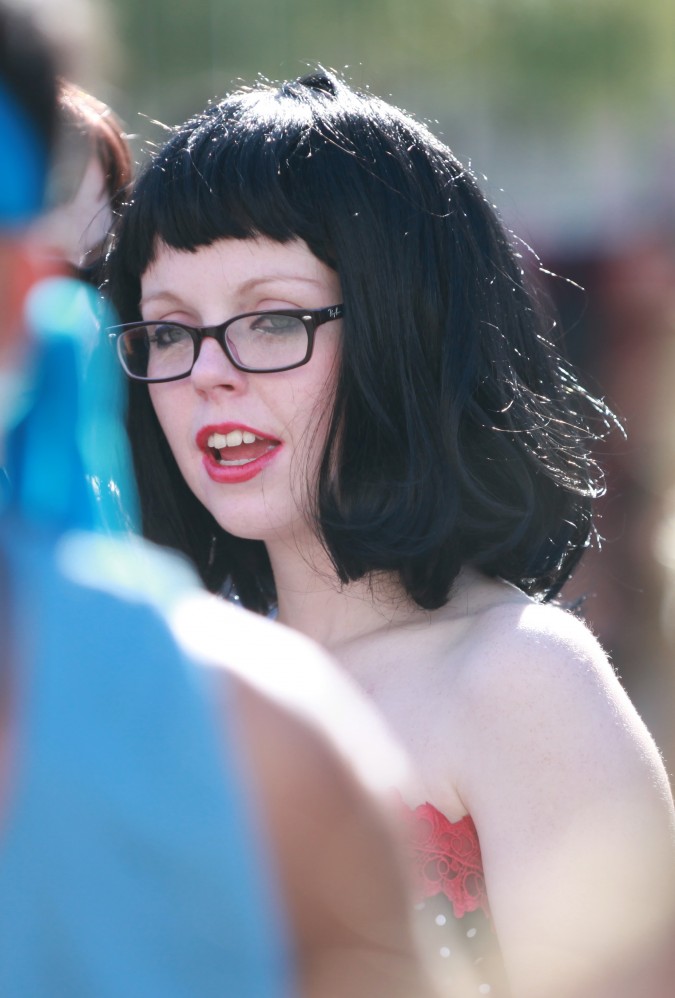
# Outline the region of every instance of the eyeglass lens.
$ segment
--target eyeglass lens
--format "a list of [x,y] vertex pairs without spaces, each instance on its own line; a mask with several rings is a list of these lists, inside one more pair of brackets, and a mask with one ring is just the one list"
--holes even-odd
[[[225,331],[225,338],[233,359],[243,367],[261,371],[292,366],[303,362],[308,352],[308,334],[304,322],[296,317],[273,313],[262,313],[242,317],[229,324]],[[187,328],[169,323],[150,323],[124,332],[120,338],[120,352],[122,360],[129,373],[140,377],[160,380],[185,375],[191,370],[196,357],[198,340]]]

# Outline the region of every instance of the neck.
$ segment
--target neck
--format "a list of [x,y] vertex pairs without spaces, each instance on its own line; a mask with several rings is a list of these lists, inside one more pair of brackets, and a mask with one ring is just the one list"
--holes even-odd
[[342,586],[326,553],[318,541],[303,546],[273,543],[267,545],[276,586],[280,621],[318,642],[330,651],[337,652],[350,642],[415,616],[418,611],[410,602],[397,579],[387,574],[371,575],[358,581]]

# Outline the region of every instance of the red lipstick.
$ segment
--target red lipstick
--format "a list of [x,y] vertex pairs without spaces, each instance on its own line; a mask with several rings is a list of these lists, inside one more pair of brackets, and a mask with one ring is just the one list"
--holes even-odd
[[210,478],[215,482],[223,484],[235,484],[248,481],[260,474],[274,458],[282,446],[281,441],[251,427],[236,423],[225,423],[205,426],[196,434],[196,444],[203,452],[203,465]]

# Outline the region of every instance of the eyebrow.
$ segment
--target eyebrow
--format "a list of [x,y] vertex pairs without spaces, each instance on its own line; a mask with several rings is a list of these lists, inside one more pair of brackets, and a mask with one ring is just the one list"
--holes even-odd
[[[280,273],[251,278],[243,283],[236,288],[238,293],[245,293],[265,284],[273,284],[277,282],[290,282],[306,284],[321,287],[322,281],[309,277],[303,277],[293,274],[286,274]],[[183,299],[169,290],[160,290],[141,299],[138,305],[143,306],[155,301],[160,300],[174,303],[178,305],[184,304]]]
[[165,301],[174,303],[177,305],[182,303],[182,299],[168,291],[159,291],[144,298],[141,298],[139,302],[139,307],[141,307],[155,301]]

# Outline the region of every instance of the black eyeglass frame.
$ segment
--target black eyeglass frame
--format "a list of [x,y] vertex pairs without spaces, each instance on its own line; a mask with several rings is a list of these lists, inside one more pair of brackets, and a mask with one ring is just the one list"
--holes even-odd
[[[246,373],[276,373],[294,369],[308,363],[313,353],[316,327],[340,318],[344,315],[344,304],[338,304],[319,309],[276,309],[248,312],[236,315],[216,326],[199,327],[175,321],[140,321],[108,327],[108,337],[116,342],[118,358],[127,376],[133,380],[145,383],[165,383],[189,377],[199,356],[200,349],[205,338],[214,338],[235,368]],[[227,342],[226,331],[229,326],[239,320],[255,315],[279,315],[301,320],[307,332],[307,352],[303,359],[292,364],[273,368],[254,368],[243,365],[235,359]],[[187,332],[193,342],[194,353],[192,363],[186,372],[168,377],[155,378],[138,375],[129,371],[122,356],[121,347],[121,335],[132,330],[156,325],[168,325],[177,327]]]

